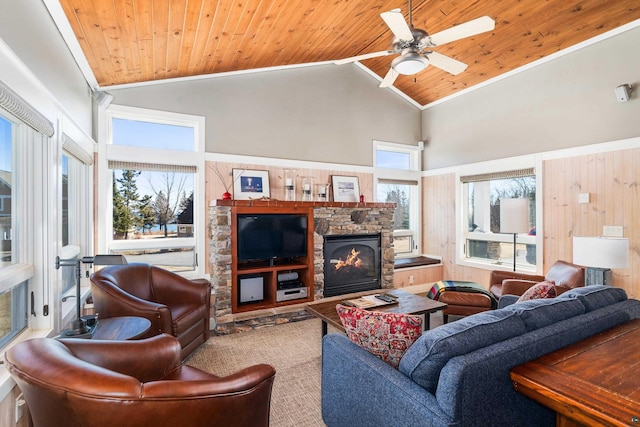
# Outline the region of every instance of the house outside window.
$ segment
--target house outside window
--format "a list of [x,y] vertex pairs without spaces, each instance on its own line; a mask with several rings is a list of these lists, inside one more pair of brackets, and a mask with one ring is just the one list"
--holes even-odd
[[511,171],[460,176],[463,212],[460,224],[462,238],[459,245],[461,249],[459,256],[462,261],[494,267],[499,266],[512,267],[514,260],[514,234],[500,233],[500,204],[502,199],[521,198],[527,199],[529,204],[528,232],[516,235],[515,256],[517,270],[534,272],[536,268],[536,177],[533,167]]
[[420,150],[416,147],[400,144],[389,143],[376,141],[374,145],[375,172],[374,181],[376,186],[375,195],[378,202],[396,203],[397,207],[394,216],[394,248],[396,256],[408,256],[420,254],[420,233],[419,226],[420,204]]
[[[108,253],[123,254],[129,262],[143,262],[159,266],[187,276],[203,272],[197,255],[204,252],[204,174],[203,145],[204,125],[203,118],[120,106],[109,106],[108,116],[109,144],[101,144],[106,152],[106,162],[100,165],[102,188],[110,188],[110,193],[104,207],[105,240]],[[131,159],[145,159],[135,162]]]

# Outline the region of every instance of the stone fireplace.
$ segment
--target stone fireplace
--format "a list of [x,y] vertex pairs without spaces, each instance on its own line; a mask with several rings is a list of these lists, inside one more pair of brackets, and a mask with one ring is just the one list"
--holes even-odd
[[[392,288],[394,268],[393,229],[393,216],[395,209],[395,203],[350,203],[314,202],[252,201],[252,206],[276,207],[294,205],[313,206],[314,230],[313,236],[314,242],[313,267],[314,273],[313,294],[315,300],[325,298],[325,237],[348,236],[357,238],[374,235],[379,241],[379,273],[378,285],[374,288]],[[231,205],[227,203],[218,203],[209,207],[209,254],[212,288],[211,328],[218,334],[226,334],[273,324],[285,323],[308,318],[304,303],[240,313],[232,313],[231,304],[232,261],[231,232]],[[338,292],[355,292],[356,290],[344,289]],[[232,201],[232,203],[241,203],[245,201]]]

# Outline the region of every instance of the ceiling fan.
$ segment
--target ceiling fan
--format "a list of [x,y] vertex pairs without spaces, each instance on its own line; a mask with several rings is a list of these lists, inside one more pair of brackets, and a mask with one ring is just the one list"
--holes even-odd
[[382,81],[380,87],[391,87],[399,74],[408,75],[413,75],[423,70],[430,64],[451,74],[456,75],[462,72],[467,68],[467,64],[432,50],[432,48],[457,40],[493,30],[495,26],[494,20],[488,16],[484,16],[431,35],[422,29],[414,28],[412,22],[412,9],[411,0],[409,0],[409,23],[407,23],[399,8],[380,14],[383,19],[395,37],[391,49],[383,51],[364,54],[336,61],[335,64],[342,64],[389,55],[395,53],[400,55],[392,61],[390,69]]

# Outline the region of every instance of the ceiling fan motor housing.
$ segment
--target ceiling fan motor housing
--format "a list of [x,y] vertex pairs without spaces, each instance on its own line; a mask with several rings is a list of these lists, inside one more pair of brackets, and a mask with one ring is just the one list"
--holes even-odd
[[430,41],[430,38],[427,32],[421,29],[416,28],[412,28],[411,31],[413,36],[413,40],[402,40],[395,37],[392,44],[392,48],[396,53],[400,53],[404,50],[409,48],[413,48],[419,51],[428,46],[433,46]]

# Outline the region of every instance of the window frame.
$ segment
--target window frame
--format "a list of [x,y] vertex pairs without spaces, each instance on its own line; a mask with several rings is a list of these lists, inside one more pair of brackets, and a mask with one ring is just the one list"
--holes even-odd
[[[421,162],[421,155],[422,151],[418,146],[373,140],[373,151],[374,173],[373,179],[374,185],[374,199],[380,202],[385,202],[377,200],[377,189],[379,184],[384,184],[392,181],[412,186],[409,196],[410,206],[410,225],[409,229],[398,229],[393,232],[394,237],[403,237],[409,235],[413,235],[413,247],[411,251],[396,254],[395,258],[404,258],[417,256],[421,254],[422,242],[421,217],[422,195]],[[378,151],[388,151],[398,153],[409,154],[409,169],[405,170],[401,169],[377,167],[377,155]],[[412,182],[416,182],[415,186],[411,185]]]
[[[177,273],[189,278],[203,277],[205,273],[205,240],[206,232],[205,223],[205,162],[204,157],[205,123],[204,117],[112,104],[99,114],[98,169],[98,191],[106,196],[97,198],[98,218],[97,247],[101,253],[130,249],[194,247],[197,263],[193,271],[178,271]],[[117,161],[130,162],[132,159],[144,159],[144,163],[172,166],[195,166],[193,195],[194,209],[194,225],[197,231],[194,237],[163,239],[161,245],[134,240],[113,240],[112,235],[113,213],[112,176],[108,161]],[[190,127],[194,130],[194,151],[160,149],[128,146],[113,144],[112,137],[112,122],[114,118]]]
[[496,241],[513,244],[513,234],[497,233],[491,234],[468,231],[468,187],[462,182],[461,177],[469,175],[489,174],[513,171],[522,169],[533,168],[533,175],[536,181],[536,204],[535,208],[536,218],[535,228],[537,232],[535,236],[520,234],[517,238],[517,244],[536,244],[536,265],[531,267],[524,267],[519,264],[517,271],[527,273],[534,273],[539,274],[542,269],[542,177],[542,170],[541,163],[533,156],[523,156],[519,157],[468,165],[458,168],[455,174],[456,197],[458,208],[456,212],[456,265],[489,270],[513,271],[513,263],[497,264],[489,260],[484,261],[480,258],[467,256],[466,246],[467,240]]

